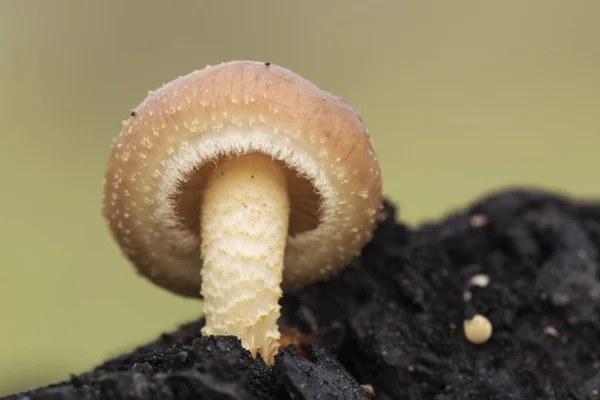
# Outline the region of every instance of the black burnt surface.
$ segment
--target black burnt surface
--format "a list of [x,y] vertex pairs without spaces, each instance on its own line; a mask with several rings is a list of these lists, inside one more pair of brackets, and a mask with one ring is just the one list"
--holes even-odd
[[[388,203],[374,239],[350,267],[332,281],[315,284],[282,300],[283,310],[281,324],[305,332],[298,349],[292,345],[279,352],[275,367],[268,369],[260,359],[254,361],[235,338],[198,336],[202,321],[193,322],[149,344],[58,385],[8,397],[12,399],[364,399],[600,399],[600,203],[583,203],[541,191],[519,190],[495,194],[442,221],[413,229],[395,221],[395,209]],[[486,315],[494,325],[494,336],[484,345],[473,345],[463,339],[462,321],[476,312]],[[484,273],[491,279],[488,287],[467,286],[472,275]],[[465,290],[470,291],[470,300],[465,301]]]

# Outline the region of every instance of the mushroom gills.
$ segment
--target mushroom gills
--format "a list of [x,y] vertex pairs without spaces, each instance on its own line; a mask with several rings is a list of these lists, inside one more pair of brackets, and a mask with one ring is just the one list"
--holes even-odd
[[280,335],[277,323],[280,313],[279,299],[282,295],[281,285],[286,241],[288,235],[290,208],[287,187],[286,173],[279,163],[260,153],[253,153],[232,158],[220,160],[208,179],[200,209],[201,256],[204,265],[201,271],[206,324],[203,329],[203,335],[233,335],[239,337],[243,345],[255,358],[258,352],[269,365],[274,364],[274,355],[278,352]]

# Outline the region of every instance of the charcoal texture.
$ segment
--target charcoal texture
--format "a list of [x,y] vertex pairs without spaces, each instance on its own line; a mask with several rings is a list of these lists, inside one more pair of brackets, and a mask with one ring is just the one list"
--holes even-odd
[[[341,274],[329,281],[317,283],[283,298],[280,324],[288,341],[295,343],[279,351],[274,368],[269,368],[259,359],[254,360],[234,337],[200,337],[201,320],[190,323],[144,346],[57,385],[14,395],[6,399],[367,399],[600,399],[600,202],[583,202],[542,191],[521,189],[494,194],[440,221],[413,228],[396,221],[396,210],[388,202],[373,240]],[[485,314],[493,324],[494,332],[489,342],[481,345],[470,344],[463,336],[462,321],[476,313]],[[485,288],[468,284],[475,274],[487,274],[489,283]]]

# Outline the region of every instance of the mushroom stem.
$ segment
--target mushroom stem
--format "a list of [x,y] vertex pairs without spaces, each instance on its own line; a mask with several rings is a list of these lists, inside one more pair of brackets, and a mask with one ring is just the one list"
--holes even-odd
[[242,344],[255,358],[258,351],[269,366],[274,364],[274,355],[278,352],[280,335],[277,323],[280,313],[279,300],[282,294],[281,286],[285,247],[287,238],[290,210],[285,172],[281,166],[265,155],[255,153],[220,161],[208,180],[200,213],[202,243],[201,250],[204,266],[202,270],[202,291],[206,323],[202,333],[206,335],[234,335],[240,338]]

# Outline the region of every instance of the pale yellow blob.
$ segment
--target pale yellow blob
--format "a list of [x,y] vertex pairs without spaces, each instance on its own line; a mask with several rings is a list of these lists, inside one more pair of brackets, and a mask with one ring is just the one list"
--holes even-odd
[[482,344],[488,341],[492,334],[493,330],[491,322],[484,316],[480,314],[476,314],[472,319],[466,320],[464,322],[464,332],[466,339],[475,344]]
[[203,330],[203,335],[234,335],[240,338],[242,345],[256,357],[257,351],[270,366],[274,363],[273,357],[278,352],[280,335],[277,323],[280,313],[278,301],[282,295],[281,283],[290,212],[285,175],[282,166],[265,155],[252,154],[219,161],[207,184],[201,210],[201,229],[202,241],[201,254],[204,266],[202,270],[202,291],[206,324]]

